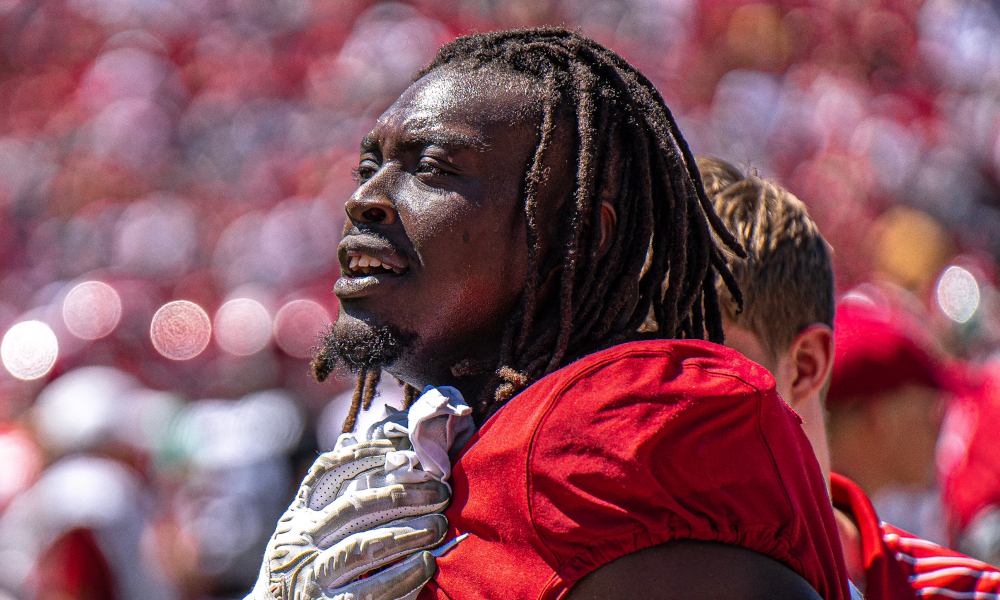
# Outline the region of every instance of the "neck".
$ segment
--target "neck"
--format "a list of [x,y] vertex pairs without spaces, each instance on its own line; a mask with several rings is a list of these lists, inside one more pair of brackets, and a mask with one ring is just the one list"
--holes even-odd
[[437,387],[450,385],[459,391],[468,405],[473,408],[473,415],[480,425],[483,419],[480,413],[485,400],[492,399],[497,382],[495,372],[497,358],[476,360],[458,359],[439,355],[433,359],[427,356],[416,355],[403,358],[392,365],[387,372],[419,390],[428,385]]
[[482,425],[486,418],[484,408],[493,398],[495,393],[496,377],[492,370],[483,373],[455,378],[448,384],[460,391],[465,401],[473,410],[473,416],[477,425]]
[[[809,440],[824,476],[824,480],[829,488],[829,478],[831,470],[830,447],[827,435],[825,413],[821,396],[817,393],[800,402],[796,407],[796,411],[803,420],[803,430]],[[866,576],[860,530],[851,516],[834,507],[834,513],[849,578],[863,593],[866,587]]]
[[828,479],[831,468],[830,450],[827,435],[824,410],[821,399],[818,393],[803,400],[796,406],[795,410],[803,420],[803,430],[810,442],[825,478]]
[[[801,418],[803,430],[809,440],[829,490],[829,478],[831,470],[830,445],[826,425],[826,416],[823,401],[819,393],[815,393],[799,402],[794,408]],[[866,589],[866,575],[860,531],[852,516],[834,507],[834,514],[849,577],[862,592]]]

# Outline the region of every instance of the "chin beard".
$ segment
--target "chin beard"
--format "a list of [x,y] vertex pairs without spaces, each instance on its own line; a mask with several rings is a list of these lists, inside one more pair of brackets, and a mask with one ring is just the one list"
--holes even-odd
[[358,321],[343,324],[339,319],[323,335],[311,364],[314,375],[318,381],[323,382],[334,370],[341,369],[354,373],[361,371],[381,370],[386,369],[398,360],[404,351],[411,346],[416,337],[415,333],[404,331],[396,327],[387,325],[377,326]]

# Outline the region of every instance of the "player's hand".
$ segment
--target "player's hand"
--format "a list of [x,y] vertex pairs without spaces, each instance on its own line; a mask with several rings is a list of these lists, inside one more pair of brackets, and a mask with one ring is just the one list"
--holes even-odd
[[321,597],[335,600],[414,600],[424,585],[435,574],[436,566],[434,557],[430,552],[422,551],[400,563],[366,578],[333,590],[327,595]]
[[[293,600],[370,598],[374,600],[394,600],[414,596],[435,571],[433,556],[423,550],[437,545],[446,534],[447,520],[435,512],[447,506],[449,495],[447,486],[435,480],[412,483],[396,483],[392,473],[385,473],[385,455],[395,449],[389,440],[381,439],[359,443],[321,455],[313,465],[267,546],[258,582],[250,596],[254,600]],[[364,580],[354,582],[359,576],[412,554],[409,559]]]

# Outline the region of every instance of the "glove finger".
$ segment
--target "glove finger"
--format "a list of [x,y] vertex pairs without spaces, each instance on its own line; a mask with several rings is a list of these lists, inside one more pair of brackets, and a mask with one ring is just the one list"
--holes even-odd
[[380,600],[409,600],[416,597],[416,594],[436,572],[436,563],[433,555],[426,551],[422,551],[406,560],[383,571],[334,591],[333,599],[368,598]]
[[309,533],[318,548],[325,549],[354,533],[380,526],[398,519],[437,512],[446,506],[450,498],[450,493],[446,485],[436,480],[415,484],[401,484],[365,490],[338,498],[322,510],[315,519],[317,526]]
[[331,468],[315,482],[307,498],[309,510],[321,510],[347,491],[347,486],[357,489],[386,486],[384,469],[385,454],[366,456]]
[[337,588],[347,584],[367,572],[376,570],[400,558],[438,545],[447,533],[448,521],[443,515],[434,513],[407,520],[394,522],[386,526],[354,534],[321,553],[314,561],[316,579],[323,588]]
[[[417,469],[411,472],[405,469],[386,472],[386,465],[359,473],[348,481],[343,481],[336,493],[336,497],[351,494],[355,494],[363,490],[401,484],[405,485],[425,482],[434,479],[431,475]],[[315,489],[310,507],[316,510],[323,508],[317,502],[323,482]],[[335,491],[331,488],[325,488],[324,493],[331,494]],[[334,498],[330,498],[326,501],[327,505]]]
[[299,488],[295,504],[308,507],[315,510],[327,504],[335,497],[343,484],[364,471],[384,466],[385,454],[394,450],[392,444],[386,440],[374,440],[364,442],[341,449],[321,454],[314,462]]

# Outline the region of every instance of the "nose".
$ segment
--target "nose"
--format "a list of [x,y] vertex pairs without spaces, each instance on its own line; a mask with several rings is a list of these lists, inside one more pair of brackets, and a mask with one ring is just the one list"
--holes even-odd
[[345,209],[350,219],[356,224],[376,225],[374,224],[391,225],[399,218],[394,204],[384,194],[372,189],[367,185],[362,185],[345,204]]

